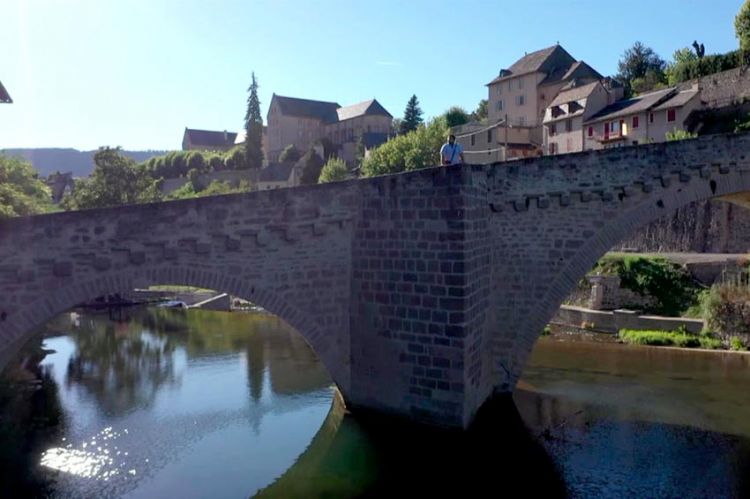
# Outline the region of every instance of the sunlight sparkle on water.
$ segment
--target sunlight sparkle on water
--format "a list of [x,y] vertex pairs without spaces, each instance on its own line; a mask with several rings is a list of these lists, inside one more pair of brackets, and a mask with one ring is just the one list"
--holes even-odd
[[[119,450],[118,446],[113,445],[114,441],[122,434],[113,431],[112,427],[108,427],[92,437],[90,441],[81,443],[80,448],[75,450],[70,443],[65,447],[53,447],[44,452],[41,459],[41,465],[53,469],[81,477],[107,481],[112,477],[120,473],[120,469],[126,466],[126,462],[116,463],[116,456],[127,456],[128,452]],[[127,474],[136,475],[136,469],[129,469]],[[96,448],[96,452],[87,448]],[[128,433],[126,428],[122,433]]]

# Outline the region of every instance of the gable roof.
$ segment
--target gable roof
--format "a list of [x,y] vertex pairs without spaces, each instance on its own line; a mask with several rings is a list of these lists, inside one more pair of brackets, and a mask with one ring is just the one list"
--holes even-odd
[[606,107],[587,120],[587,122],[599,121],[633,114],[640,112],[646,111],[668,99],[676,93],[676,88],[672,87],[666,89],[650,92],[628,99],[624,99],[616,102]]
[[551,103],[550,102],[549,107],[558,106],[573,101],[577,101],[587,97],[601,84],[598,80],[593,82],[582,85],[564,87]]
[[282,162],[278,163],[271,163],[259,171],[259,182],[283,182],[288,180],[295,165],[295,162]]
[[288,97],[280,96],[273,93],[272,102],[276,102],[282,114],[296,117],[317,119],[326,123],[332,123],[338,120],[337,109],[341,107],[338,103]]
[[200,130],[196,129],[190,129],[186,127],[184,133],[186,138],[188,138],[190,143],[194,145],[217,146],[225,147],[234,145],[238,133],[233,132]]
[[699,91],[695,88],[685,90],[681,91],[654,107],[654,110],[662,110],[670,108],[679,107],[683,106],[693,99],[695,97],[699,95]]
[[556,45],[527,54],[518,60],[506,70],[501,71],[500,75],[486,85],[491,85],[510,78],[530,73],[537,72],[551,73],[556,70],[563,71],[562,75],[572,64],[576,62],[572,56],[559,45]]
[[336,110],[338,119],[338,121],[342,121],[365,115],[380,115],[389,117],[393,117],[375,98],[370,100],[361,102],[350,106],[340,107]]
[[0,103],[13,103],[12,99],[2,84],[2,82],[0,82]]

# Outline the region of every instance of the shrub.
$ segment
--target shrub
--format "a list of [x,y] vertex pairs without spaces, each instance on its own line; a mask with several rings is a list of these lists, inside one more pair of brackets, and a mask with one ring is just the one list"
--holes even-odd
[[285,146],[279,157],[279,162],[296,162],[300,159],[301,155],[298,149],[292,144]]
[[738,337],[746,342],[750,339],[750,287],[743,285],[721,284],[712,286],[709,292],[703,297],[702,306],[708,327],[726,341],[730,342],[732,337]]
[[746,349],[742,341],[739,337],[735,336],[732,336],[729,340],[729,346],[730,350],[737,351],[745,351]]
[[318,181],[320,183],[325,183],[346,180],[349,176],[349,170],[344,161],[338,158],[331,158],[326,162],[321,171]]

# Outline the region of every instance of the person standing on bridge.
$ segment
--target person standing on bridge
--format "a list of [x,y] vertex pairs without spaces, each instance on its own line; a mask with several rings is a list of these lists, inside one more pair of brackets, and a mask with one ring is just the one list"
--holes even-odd
[[451,165],[462,164],[464,163],[463,148],[456,140],[455,136],[451,134],[448,137],[448,142],[443,145],[440,150],[441,161],[441,165]]

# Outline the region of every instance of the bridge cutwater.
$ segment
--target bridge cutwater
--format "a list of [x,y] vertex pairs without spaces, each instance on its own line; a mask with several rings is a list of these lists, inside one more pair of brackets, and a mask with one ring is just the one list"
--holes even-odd
[[180,284],[219,290],[250,300],[282,318],[301,333],[326,366],[350,409],[382,411],[431,424],[468,427],[479,407],[491,397],[512,392],[537,337],[565,297],[602,254],[638,228],[693,201],[714,198],[750,205],[750,134],[707,136],[692,140],[524,160],[486,166],[441,167],[355,181],[143,205],[54,214],[0,221],[0,358],[7,361],[37,327],[63,311],[99,296],[156,284]]

